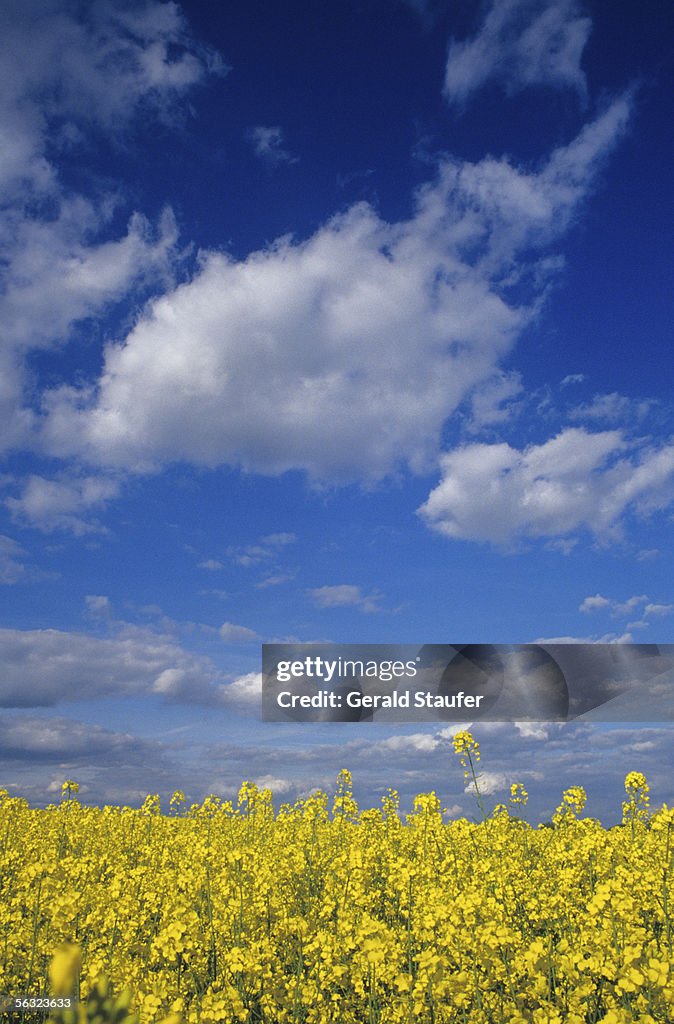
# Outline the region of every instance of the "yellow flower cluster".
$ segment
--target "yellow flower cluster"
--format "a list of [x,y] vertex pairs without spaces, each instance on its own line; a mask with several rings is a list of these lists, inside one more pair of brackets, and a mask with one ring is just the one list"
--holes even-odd
[[470,732],[463,730],[455,734],[452,741],[454,750],[461,758],[463,763],[465,759],[470,757],[479,762],[480,758],[479,744]]
[[[108,983],[143,1024],[154,1024],[172,1014],[187,1024],[580,1024],[663,1024],[674,1020],[672,888],[674,811],[641,814],[647,783],[637,772],[627,776],[627,805],[637,809],[622,826],[606,830],[595,820],[578,817],[586,796],[579,786],[567,791],[553,826],[534,828],[502,809],[478,824],[462,820],[445,822],[435,793],[421,794],[407,818],[400,815],[397,792],[389,790],[379,809],[358,810],[348,772],[342,772],[332,806],[323,793],[273,811],[270,792],[245,783],[235,804],[212,797],[189,808],[177,792],[166,815],[154,795],[139,809],[83,806],[71,781],[60,805],[38,810],[0,790],[0,992],[64,992],[72,975],[84,1004],[102,1000]],[[477,760],[476,744],[468,733],[455,737],[456,750],[469,766]],[[528,795],[518,783],[510,791],[510,803],[519,810]]]
[[528,793],[524,786],[520,783],[513,783],[510,788],[510,804],[514,806],[519,805],[526,805],[528,798]]

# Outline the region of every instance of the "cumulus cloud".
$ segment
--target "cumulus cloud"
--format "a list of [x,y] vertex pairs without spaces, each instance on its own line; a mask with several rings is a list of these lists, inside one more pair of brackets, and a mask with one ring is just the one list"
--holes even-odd
[[64,339],[73,323],[98,313],[107,305],[125,296],[130,288],[167,273],[177,237],[174,215],[167,209],[154,227],[140,214],[131,215],[125,236],[111,241],[100,241],[97,237],[114,214],[115,203],[100,206],[82,197],[61,199],[58,218],[51,220],[14,219],[7,216],[0,224],[0,247],[10,262],[3,276],[4,289],[0,306],[6,335],[18,349],[46,348]]
[[559,644],[628,644],[633,642],[633,636],[629,631],[621,634],[611,633],[600,635],[579,636],[565,635],[554,637],[540,637],[530,641],[533,644],[546,644],[550,645]]
[[550,735],[551,727],[549,723],[533,722],[513,722],[519,736],[525,739],[530,739],[541,742],[548,740]]
[[554,537],[587,529],[601,539],[617,536],[625,516],[633,511],[643,514],[667,507],[674,497],[674,445],[649,446],[644,442],[629,443],[620,431],[591,432],[576,427],[566,429],[550,440],[518,451],[506,443],[464,445],[440,457],[442,479],[418,511],[422,518],[433,529],[449,537],[504,544],[518,537]]
[[168,122],[176,117],[182,97],[211,71],[224,70],[217,57],[191,40],[178,5],[147,0],[134,5],[115,0],[77,6],[60,0],[8,0],[0,9],[0,184],[3,194],[0,229],[2,352],[0,359],[0,448],[27,444],[36,418],[27,396],[29,380],[23,364],[27,353],[63,344],[76,322],[95,316],[115,302],[166,279],[175,257],[176,227],[169,210],[153,225],[138,213],[131,216],[125,233],[109,238],[119,199],[110,193],[88,196],[65,189],[55,161],[64,148],[86,148],[88,138],[102,131],[108,139],[121,138],[141,110]]
[[221,702],[238,710],[248,712],[255,710],[259,711],[261,707],[262,693],[262,676],[260,672],[251,672],[237,678],[230,682],[221,684],[219,691]]
[[14,715],[0,719],[0,761],[26,761],[32,765],[45,762],[77,764],[94,759],[98,767],[115,766],[120,763],[133,763],[141,767],[157,756],[158,744],[137,738],[129,734],[112,732],[99,725],[60,718],[40,718],[33,715]]
[[653,405],[650,400],[636,401],[618,393],[614,392],[607,394],[594,394],[592,401],[572,408],[568,413],[569,420],[578,421],[586,420],[595,421],[604,421],[608,423],[618,423],[630,420],[640,420],[647,416]]
[[291,154],[283,145],[284,134],[281,126],[264,126],[260,125],[250,128],[247,134],[249,140],[253,146],[255,154],[271,166],[276,166],[282,164],[298,163],[299,158]]
[[647,595],[634,595],[622,602],[616,601],[611,601],[612,612],[615,617],[624,617],[634,613],[639,606],[647,603],[649,599]]
[[514,415],[520,405],[517,400],[523,391],[523,385],[520,374],[514,370],[509,372],[497,374],[482,386],[478,388],[471,398],[472,416],[467,428],[472,432],[477,432],[484,427],[506,422]]
[[292,792],[296,786],[290,779],[280,778],[268,774],[257,777],[253,780],[254,784],[260,789],[270,789],[274,795],[283,795]]
[[591,31],[591,19],[582,15],[580,4],[575,0],[492,0],[476,36],[463,41],[451,40],[446,67],[444,90],[449,102],[461,104],[472,94],[491,81],[497,81],[510,96],[530,86],[542,86],[571,88],[584,97],[586,90],[586,80],[580,65],[583,51]]
[[8,536],[0,535],[0,584],[13,584],[25,577],[26,569],[23,559],[26,553],[20,544]]
[[169,795],[177,788],[185,786],[185,767],[176,765],[176,737],[172,735],[167,743],[111,730],[91,722],[53,716],[46,717],[27,712],[13,712],[0,718],[0,771],[9,791],[28,799],[33,806],[58,801],[61,795],[61,785],[66,778],[75,778],[80,784],[79,798],[84,803],[140,806],[148,792],[161,792],[167,807]]
[[260,537],[260,542],[275,548],[283,547],[296,542],[297,538],[295,534],[291,532],[279,532]]
[[387,754],[394,753],[401,754],[428,753],[436,750],[443,742],[440,736],[429,733],[414,733],[416,734],[396,735],[371,743],[372,753]]
[[632,742],[629,747],[630,751],[637,753],[642,753],[649,752],[656,749],[656,743],[651,740]]
[[[476,386],[491,378],[521,330],[536,315],[541,294],[536,250],[549,246],[567,226],[591,186],[597,166],[623,133],[630,101],[619,98],[568,145],[556,150],[538,171],[523,171],[504,159],[488,158],[475,164],[443,160],[436,180],[419,191],[413,216],[407,221],[387,223],[365,202],[332,219],[305,242],[285,238],[240,262],[212,251],[192,280],[153,302],[123,342],[106,347],[104,370],[95,390],[56,389],[45,396],[44,442],[53,454],[82,456],[99,465],[146,472],[178,459],[209,466],[226,463],[270,475],[301,468],[318,480],[378,479],[402,465],[422,470],[435,455],[443,423]],[[529,302],[507,300],[506,284],[513,285],[513,273],[530,296]]]
[[229,622],[224,622],[219,630],[220,638],[226,643],[231,644],[248,643],[254,641],[259,640],[259,636],[257,632],[245,626]]
[[674,610],[674,604],[664,604],[648,603],[644,609],[644,615],[665,616],[671,614]]
[[260,537],[256,543],[242,546],[230,546],[227,550],[227,554],[236,563],[246,568],[257,565],[278,557],[282,549],[296,542],[296,535],[291,532],[279,532]]
[[110,500],[118,495],[120,486],[117,480],[104,476],[83,476],[63,475],[56,479],[49,479],[36,475],[32,475],[23,482],[21,496],[7,498],[4,503],[14,518],[47,533],[59,530],[71,532],[77,536],[104,531],[104,527],[95,519],[91,519],[91,513],[102,510]]
[[110,697],[128,697],[158,693],[170,698],[206,703],[219,703],[220,674],[209,659],[189,653],[169,637],[149,631],[123,627],[115,637],[100,638],[81,633],[51,629],[33,630],[0,629],[0,663],[3,669],[0,679],[0,707],[49,707],[68,702]]
[[256,588],[261,589],[265,589],[269,587],[280,585],[289,581],[294,578],[293,574],[284,574],[271,574],[255,584]]
[[230,547],[227,552],[234,562],[246,568],[256,565],[271,557],[273,552],[259,545],[249,545],[244,547]]
[[[4,153],[6,182],[31,179],[40,184],[50,181],[50,167],[44,167],[45,132],[54,128],[68,128],[68,138],[76,137],[75,126],[92,124],[116,132],[123,131],[140,108],[148,108],[166,120],[176,116],[175,102],[211,70],[225,70],[220,57],[191,40],[179,5],[144,0],[131,6],[121,0],[107,0],[75,10],[72,4],[55,0],[7,0],[0,13],[0,27],[4,44],[2,53],[3,91],[2,112],[15,129],[14,144]],[[32,104],[39,102],[43,117],[38,117]]]
[[[608,610],[614,618],[625,618],[635,613],[638,609],[642,610],[638,613],[645,617],[652,616],[660,617],[670,614],[674,609],[674,605],[652,602],[647,594],[634,595],[622,601],[606,597],[600,594],[585,598],[578,609],[586,614],[600,610]],[[630,627],[645,627],[648,623],[642,622],[629,623]]]
[[85,595],[85,602],[87,609],[93,617],[107,618],[111,616],[112,612],[112,606],[109,597],[102,595]]
[[3,262],[0,314],[3,325],[4,345],[0,355],[0,427],[0,450],[28,444],[37,419],[26,399],[28,380],[24,364],[28,353],[61,346],[76,323],[103,312],[110,305],[154,282],[167,280],[174,257],[177,234],[173,215],[167,210],[154,226],[137,213],[130,218],[125,236],[111,240],[101,240],[100,235],[109,224],[114,204],[99,205],[82,197],[55,200],[59,206],[58,218],[44,221],[10,210],[0,215],[0,256]]
[[313,602],[319,607],[327,608],[353,606],[364,612],[370,613],[380,611],[380,607],[378,603],[382,596],[376,593],[368,595],[364,594],[359,586],[347,584],[324,586],[310,589],[308,593]]
[[579,608],[580,612],[589,613],[610,606],[610,600],[601,594],[597,593],[596,595],[586,597],[581,604]]
[[[478,781],[480,792],[483,796],[492,796],[505,790],[509,784],[504,773],[489,771],[479,772]],[[474,794],[474,786],[472,780],[465,785],[464,793]]]

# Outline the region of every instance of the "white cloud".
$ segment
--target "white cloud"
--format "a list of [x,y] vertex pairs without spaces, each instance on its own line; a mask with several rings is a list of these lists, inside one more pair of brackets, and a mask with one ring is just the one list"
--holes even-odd
[[140,214],[131,215],[125,236],[113,241],[99,241],[98,237],[105,229],[114,212],[115,203],[99,205],[81,197],[60,200],[58,218],[44,221],[6,216],[0,223],[0,250],[10,263],[3,276],[4,289],[0,305],[6,335],[15,347],[25,350],[52,346],[65,338],[74,322],[97,314],[107,305],[125,296],[130,289],[168,276],[178,232],[172,212],[165,210],[155,228]]
[[230,644],[247,643],[259,640],[259,636],[257,632],[247,627],[229,622],[224,622],[219,630],[220,638],[226,643]]
[[[658,617],[670,614],[674,609],[674,605],[668,604],[651,602],[647,594],[634,595],[623,601],[608,598],[598,594],[592,597],[586,597],[580,606],[579,611],[587,613],[599,610],[609,609],[612,616],[616,618],[626,618],[633,614],[640,606],[643,617],[654,616]],[[648,624],[639,620],[638,622],[628,624],[628,628],[635,626],[639,628],[645,628]]]
[[612,613],[614,617],[626,617],[632,614],[640,605],[644,605],[649,599],[647,595],[634,595],[622,602],[616,601],[611,602],[612,608]]
[[279,532],[260,537],[257,543],[244,546],[232,546],[227,549],[227,555],[233,559],[236,563],[246,568],[251,567],[278,557],[282,549],[296,542],[297,538],[295,534],[290,532]]
[[45,707],[67,702],[108,697],[128,697],[154,693],[201,703],[219,703],[218,687],[220,675],[210,660],[187,652],[168,636],[124,626],[115,637],[100,638],[81,633],[56,630],[30,630],[0,629],[0,663],[3,669],[0,679],[0,707]]
[[182,697],[187,695],[185,691],[186,683],[186,674],[183,669],[175,668],[169,668],[162,671],[156,678],[152,686],[153,692],[167,697],[180,699]]
[[268,774],[253,779],[254,783],[260,790],[267,789],[271,790],[274,795],[283,795],[292,792],[296,786],[291,780],[277,777]]
[[230,598],[230,593],[224,589],[218,588],[209,588],[198,591],[200,595],[211,595],[216,597],[222,600],[226,600]]
[[370,613],[379,611],[380,607],[378,603],[381,598],[381,594],[375,593],[368,595],[364,594],[359,586],[347,584],[325,586],[309,589],[308,593],[312,600],[318,607],[325,608],[353,606],[364,612]]
[[275,548],[282,547],[295,543],[297,539],[296,535],[291,532],[280,532],[264,536],[260,540],[261,544],[265,544]]
[[297,163],[299,158],[291,154],[283,145],[283,131],[280,126],[260,126],[251,127],[247,134],[253,146],[256,155],[272,166]]
[[477,388],[471,398],[472,414],[472,420],[468,427],[471,432],[476,432],[484,427],[504,422],[511,418],[517,410],[519,404],[513,400],[517,399],[523,392],[523,386],[520,374],[514,370],[509,372],[497,374],[483,385]]
[[267,577],[255,584],[256,588],[263,589],[273,586],[280,585],[289,581],[294,578],[292,574],[274,574]]
[[570,385],[579,384],[585,381],[586,378],[584,374],[577,373],[566,375],[561,381],[561,387],[566,387]]
[[145,0],[133,5],[117,0],[78,5],[56,0],[9,0],[0,6],[0,183],[4,197],[0,220],[0,261],[2,265],[0,312],[4,335],[0,367],[0,448],[27,444],[36,417],[27,399],[29,378],[24,368],[25,353],[62,344],[76,322],[97,315],[115,301],[166,280],[175,256],[176,227],[169,210],[153,225],[135,213],[121,237],[110,238],[110,225],[120,197],[102,193],[91,198],[65,189],[54,162],[63,147],[86,149],[92,135],[103,131],[108,139],[120,139],[141,110],[169,122],[179,114],[178,101],[210,71],[224,70],[220,61],[190,39],[178,4]]
[[576,421],[588,420],[593,421],[601,420],[611,423],[619,423],[634,419],[640,420],[647,416],[653,405],[650,400],[637,401],[614,392],[607,394],[594,394],[592,401],[569,410],[568,415],[569,419]]
[[231,706],[238,710],[249,712],[254,709],[260,710],[262,697],[262,676],[260,672],[250,672],[233,680],[232,682],[221,684],[219,692],[221,702],[227,706]]
[[109,597],[102,595],[85,595],[85,603],[90,614],[96,617],[109,617],[112,613],[112,606]]
[[465,445],[441,456],[442,479],[418,511],[422,518],[433,529],[449,537],[504,544],[518,537],[554,537],[587,529],[604,540],[618,535],[625,516],[631,512],[646,513],[667,507],[673,499],[674,444],[650,447],[643,442],[630,444],[618,430],[592,433],[582,428],[567,428],[549,441],[520,451],[505,443]]
[[119,482],[104,476],[65,476],[51,480],[33,474],[23,483],[23,492],[20,498],[6,498],[5,504],[14,518],[23,521],[45,533],[61,530],[69,531],[79,536],[94,532],[100,532],[105,530],[96,520],[86,519],[82,515],[102,510],[109,501],[119,494]]
[[457,732],[465,730],[470,731],[473,723],[466,723],[462,722],[446,726],[439,730],[437,734],[439,738],[448,741],[452,741]]
[[207,559],[198,563],[197,567],[204,570],[209,571],[218,571],[223,569],[224,565],[219,561],[215,559]]
[[176,230],[172,213],[166,211],[155,228],[141,215],[132,215],[125,235],[115,240],[100,241],[98,237],[108,224],[112,210],[79,197],[60,201],[59,215],[55,220],[43,221],[31,219],[21,212],[16,216],[10,211],[0,215],[0,255],[4,263],[0,309],[4,330],[5,347],[0,355],[0,368],[3,378],[0,390],[0,449],[27,444],[36,422],[35,412],[24,403],[28,380],[24,367],[25,356],[31,351],[56,347],[63,343],[75,323],[100,313],[108,306],[138,289],[166,278],[175,255]]
[[548,739],[550,734],[550,725],[546,723],[536,722],[515,722],[513,723],[518,733],[522,738],[531,739],[538,741],[544,741]]
[[[623,133],[630,102],[620,98],[537,172],[520,171],[505,160],[487,159],[475,164],[443,160],[437,180],[419,191],[414,214],[408,221],[387,224],[364,202],[330,221],[305,242],[283,239],[240,262],[209,252],[194,279],[153,302],[122,344],[107,346],[104,371],[94,392],[57,389],[45,397],[45,441],[54,455],[81,455],[98,464],[145,472],[178,459],[209,466],[226,463],[269,475],[302,468],[317,480],[377,479],[403,465],[425,470],[436,451],[443,424],[475,386],[490,379],[522,328],[537,314],[543,288],[532,249],[549,245],[565,229],[591,185],[598,164]],[[523,288],[529,282],[530,304],[508,304],[503,287],[515,274]]]
[[600,636],[594,635],[580,637],[576,636],[568,635],[553,637],[540,637],[530,641],[533,644],[545,644],[549,645],[560,644],[617,644],[632,643],[634,638],[629,631],[619,635],[614,633],[607,633]]
[[648,603],[644,609],[644,615],[665,616],[671,614],[674,610],[674,604],[662,604]]
[[[84,760],[95,759],[97,767],[113,767],[121,763],[125,764],[132,763],[142,768],[150,760],[156,760],[158,753],[158,745],[124,733],[116,733],[90,722],[85,723],[61,718],[40,718],[33,715],[13,716],[0,720],[0,748],[2,760],[25,761],[33,765],[43,762],[69,764],[80,763]],[[60,792],[62,777],[57,786],[48,790]]]
[[463,807],[459,804],[454,803],[448,807],[443,810],[443,812],[448,819],[453,819],[463,817],[465,812]]
[[25,552],[21,545],[8,536],[0,535],[0,584],[13,584],[25,577],[26,569],[23,559]]
[[441,739],[430,733],[417,733],[413,734],[396,735],[371,743],[372,753],[386,754],[395,753],[405,754],[416,753],[428,753],[436,750],[442,743]]
[[585,598],[579,607],[579,610],[584,613],[589,613],[599,609],[603,609],[611,605],[610,599],[598,593],[596,595],[590,596]]
[[568,556],[576,547],[578,543],[578,538],[558,538],[547,542],[545,546],[548,550],[560,551],[563,555]]
[[54,185],[54,172],[45,155],[47,141],[78,140],[81,127],[102,127],[109,133],[123,132],[140,109],[149,109],[166,121],[176,116],[176,101],[210,71],[225,70],[219,58],[190,39],[178,4],[143,0],[131,6],[121,0],[107,0],[82,6],[76,13],[73,5],[61,0],[6,0],[0,10],[0,74],[3,86],[0,104],[0,132],[7,137],[0,162],[0,180],[4,188],[32,186],[43,190]]
[[239,547],[232,547],[228,548],[227,553],[236,563],[246,568],[256,565],[265,560],[271,558],[273,553],[269,550],[259,545],[250,545],[243,548]]
[[586,90],[586,80],[580,65],[583,51],[591,30],[591,20],[581,14],[578,0],[492,0],[477,34],[472,38],[459,42],[451,40],[446,68],[444,90],[448,101],[460,104],[490,81],[498,81],[511,96],[528,86],[570,87],[584,97]]
[[[499,772],[487,771],[483,771],[478,774],[478,784],[480,792],[482,796],[491,796],[503,791],[509,785],[505,774]],[[474,794],[474,786],[471,780],[465,786],[464,793],[469,794]]]

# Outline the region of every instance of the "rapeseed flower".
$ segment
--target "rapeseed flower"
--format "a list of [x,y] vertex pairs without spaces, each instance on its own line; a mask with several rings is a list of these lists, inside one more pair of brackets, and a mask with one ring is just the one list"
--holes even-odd
[[[437,793],[420,793],[408,818],[401,819],[398,794],[390,789],[377,809],[360,810],[353,796],[351,775],[341,772],[333,802],[322,792],[274,811],[269,792],[245,782],[233,803],[210,796],[185,812],[184,796],[179,790],[163,815],[158,795],[150,795],[140,809],[84,807],[74,798],[45,810],[31,809],[25,801],[0,793],[0,991],[61,991],[78,986],[82,1006],[111,1007],[125,1019],[155,1024],[170,1016],[184,1024],[471,1024],[667,1024],[674,1002],[672,893],[673,812],[665,807],[650,815],[646,777],[635,771],[626,776],[627,820],[634,828],[605,829],[593,818],[581,818],[587,795],[579,785],[565,791],[552,828],[533,828],[503,808],[479,824],[460,819],[444,822]],[[453,742],[471,781],[481,752],[471,732],[461,731]],[[520,782],[511,785],[509,808],[522,808],[528,795]]]

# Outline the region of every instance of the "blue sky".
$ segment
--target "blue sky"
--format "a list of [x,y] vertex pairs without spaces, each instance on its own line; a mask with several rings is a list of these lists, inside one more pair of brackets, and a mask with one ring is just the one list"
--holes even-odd
[[[0,12],[1,345],[0,350],[0,782],[39,804],[51,799],[65,777],[76,777],[87,801],[138,803],[147,792],[233,795],[244,778],[273,787],[278,800],[293,800],[351,768],[360,800],[375,804],[389,785],[404,796],[435,788],[453,814],[475,813],[442,728],[263,724],[259,715],[260,642],[511,643],[564,638],[593,642],[671,643],[674,480],[671,335],[671,12],[660,2],[357,0],[239,4],[16,1]],[[625,771],[642,770],[651,776],[655,801],[674,800],[669,725],[600,726],[581,721],[568,725],[481,724],[486,790],[497,801],[514,780],[528,785],[533,818],[550,817],[565,785],[586,784],[591,814],[615,819]]]

